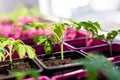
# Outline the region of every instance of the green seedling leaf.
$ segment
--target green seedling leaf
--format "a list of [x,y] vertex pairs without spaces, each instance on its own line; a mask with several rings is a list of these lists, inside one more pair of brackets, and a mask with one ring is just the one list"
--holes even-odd
[[26,49],[24,45],[20,44],[16,47],[18,48],[16,49],[20,58],[24,58],[25,57]]
[[104,56],[92,54],[92,56],[90,55],[88,56],[92,58],[91,59],[90,61],[88,58],[80,60],[80,61],[83,65],[84,66],[86,67],[87,71],[87,77],[88,79],[86,80],[97,80],[97,78],[98,74],[97,74],[99,71],[103,73],[108,79],[109,80],[119,80],[120,79],[120,75],[119,77],[120,73],[111,62],[108,61],[107,58],[104,57]]
[[65,25],[63,24],[55,24],[54,27],[54,32],[59,39],[60,39],[63,34],[63,32],[65,29]]
[[45,41],[45,45],[44,46],[45,52],[46,54],[50,54],[52,51],[52,46],[50,42],[49,41]]
[[34,58],[36,54],[34,49],[30,46],[26,45],[24,45],[27,51],[28,57],[32,59]]
[[103,35],[96,35],[98,36],[93,39],[97,40],[104,40],[109,44],[110,48],[110,53],[112,56],[112,43],[114,38],[118,35],[118,31],[112,30],[114,31],[112,31],[106,34],[108,35],[106,37],[103,33]]
[[92,63],[91,64],[90,60],[86,59],[85,61],[84,59],[80,61],[82,64],[83,65],[86,67],[87,71],[87,80],[97,80],[97,67],[93,65],[96,65]]
[[5,51],[1,46],[0,48],[0,62],[5,59],[3,59],[5,56]]
[[60,27],[56,27],[54,30],[54,31],[59,38],[61,37],[62,33],[62,29]]
[[45,35],[41,35],[41,36],[38,37],[40,38],[37,38],[34,40],[37,44],[38,45],[43,43],[48,39]]
[[24,72],[14,72],[15,77],[16,75],[16,80],[22,80],[25,76]]
[[38,41],[39,43],[39,37],[35,35],[33,37],[33,41],[34,41],[36,45]]
[[106,40],[108,41],[115,38],[118,34],[118,32],[114,30],[112,31],[111,32],[107,34]]
[[92,39],[96,40],[104,40],[105,39],[105,35],[103,34],[101,35],[96,35],[98,36]]
[[112,56],[112,43],[114,39],[114,37],[115,39],[118,34],[118,31],[114,30],[110,31],[112,32],[107,33],[106,37],[103,33],[103,35],[96,35],[98,36],[92,39],[99,40],[104,40],[109,44],[110,48],[110,53]]
[[6,41],[2,43],[0,43],[1,47],[4,47],[8,45],[9,43],[8,39],[7,41]]
[[[52,44],[53,42],[51,43],[52,40],[55,40],[56,39],[55,36],[52,35],[46,36],[46,35],[41,35],[41,36],[39,36],[39,38],[36,37],[34,37],[34,40],[37,43],[38,46],[39,44],[44,44],[44,49],[46,54],[48,54],[52,52]],[[51,38],[52,36],[53,38]],[[49,38],[51,39],[49,40]],[[51,41],[50,40],[51,40]]]
[[0,42],[2,42],[6,41],[6,38],[4,37],[0,37]]
[[101,30],[101,28],[98,22],[95,22],[87,21],[96,27],[97,29]]
[[81,22],[78,24],[82,26],[80,27],[84,29],[87,31],[86,40],[86,46],[89,46],[87,45],[88,41],[88,37],[89,39],[91,32],[92,34],[92,38],[94,38],[96,34],[97,36],[98,34],[98,29],[100,29],[100,27],[98,23],[96,22],[86,21],[88,22]]
[[4,58],[5,56],[1,51],[0,54],[0,58]]
[[118,30],[118,33],[120,33],[120,30]]
[[27,72],[31,75],[29,76],[35,78],[35,80],[38,80],[39,74],[36,70],[31,69]]
[[0,53],[3,54],[4,54],[5,51],[4,48],[0,47]]
[[51,34],[50,39],[53,45],[57,42],[59,41],[54,37],[56,36],[52,35]]
[[48,26],[42,23],[32,22],[34,23],[30,23],[28,24],[32,27],[35,27],[36,29],[40,28],[44,29],[48,28],[46,27]]
[[95,34],[98,34],[98,29],[96,28],[97,27],[92,24],[88,22],[80,22],[81,26],[84,26],[82,27],[88,31],[90,31],[92,29]]
[[71,26],[67,23],[62,23],[66,26]]
[[120,80],[120,76],[118,75],[120,75],[119,70],[112,68],[108,70],[105,69],[103,70],[105,75],[108,77],[108,80]]
[[74,21],[71,25],[76,28],[77,31],[81,29],[81,27],[80,23],[75,22]]
[[15,40],[14,45],[14,46],[16,49],[18,45],[21,44],[25,44],[20,40]]

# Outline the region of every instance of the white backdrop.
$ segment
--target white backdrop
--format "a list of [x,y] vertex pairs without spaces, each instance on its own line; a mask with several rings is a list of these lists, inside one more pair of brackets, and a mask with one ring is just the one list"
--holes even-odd
[[38,0],[0,0],[0,11],[6,12],[10,12],[14,10],[18,7],[20,6],[24,6],[29,7],[38,6]]

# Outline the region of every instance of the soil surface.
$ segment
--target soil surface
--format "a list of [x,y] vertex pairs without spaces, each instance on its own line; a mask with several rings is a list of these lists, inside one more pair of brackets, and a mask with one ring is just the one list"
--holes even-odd
[[43,75],[48,75],[46,76],[52,77],[52,76],[66,73],[78,70],[79,69],[83,68],[83,66],[77,63],[76,60],[82,58],[86,57],[84,56],[83,55],[78,53],[79,52],[71,51],[69,52],[64,52],[64,60],[61,60],[61,54],[59,53],[52,54],[48,55],[44,55],[38,56],[38,59],[43,63],[41,64],[45,66],[42,66],[46,69],[43,71]]
[[24,63],[26,62],[19,62],[17,63],[13,63],[13,69],[18,69],[19,70],[26,71],[30,69],[31,67],[28,62]]
[[[28,62],[15,62],[17,63],[13,63],[13,69],[22,71],[26,71],[30,69],[31,67]],[[11,69],[12,71],[11,66],[10,64],[3,64],[5,65],[0,65],[0,77],[4,77],[10,75],[12,75],[12,72],[10,71]]]
[[74,62],[70,59],[72,58],[64,59],[65,60],[58,59],[55,57],[50,57],[49,60],[43,61],[44,64],[48,67],[56,66],[68,64],[72,63]]
[[[55,57],[50,57],[48,60],[42,61],[44,65],[48,66],[46,67],[50,67],[61,66],[59,65],[63,66],[62,65],[74,63],[74,60],[70,59],[72,58],[67,58],[63,60],[59,59],[58,59]],[[66,73],[74,71],[80,69],[80,67],[72,67],[74,68],[69,68],[57,70],[56,68],[56,70],[46,71],[44,74],[50,77],[54,76],[52,75],[57,75]],[[51,74],[51,72],[52,72],[52,73]]]

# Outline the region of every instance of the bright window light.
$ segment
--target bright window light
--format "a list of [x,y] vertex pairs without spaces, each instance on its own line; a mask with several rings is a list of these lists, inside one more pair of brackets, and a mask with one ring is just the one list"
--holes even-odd
[[91,0],[90,5],[94,10],[99,10],[97,11],[104,10],[109,10],[116,9],[120,6],[118,6],[119,4],[119,0]]
[[64,17],[69,18],[71,15],[71,10],[75,8],[77,8],[81,6],[86,6],[89,2],[91,0],[51,0],[52,2],[51,6],[52,4],[52,12],[56,15],[61,16],[59,17]]

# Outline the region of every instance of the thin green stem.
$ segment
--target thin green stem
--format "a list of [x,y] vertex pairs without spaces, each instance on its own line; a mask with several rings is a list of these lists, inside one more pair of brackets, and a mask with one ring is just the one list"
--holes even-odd
[[9,51],[10,49],[9,54],[10,62],[11,68],[12,70],[13,66],[12,55],[13,52],[12,51],[13,45],[11,45]]
[[57,38],[60,42],[61,50],[61,60],[64,60],[63,47],[63,43],[64,39],[63,38],[63,34],[62,37],[62,42],[60,39],[57,35],[58,34],[54,33]]
[[109,43],[110,51],[110,56],[112,56],[112,42]]
[[64,59],[63,47],[64,37],[62,34],[62,40],[60,44],[61,46],[61,60],[65,60]]
[[5,55],[5,59],[9,56],[9,52],[6,50],[5,49],[6,54]]
[[9,58],[10,56],[10,60],[11,70],[13,68],[12,61],[12,55],[10,53]]
[[88,41],[89,35],[89,31],[87,31],[86,40],[86,47],[88,47]]
[[63,42],[61,42],[61,60],[64,60],[63,49]]

